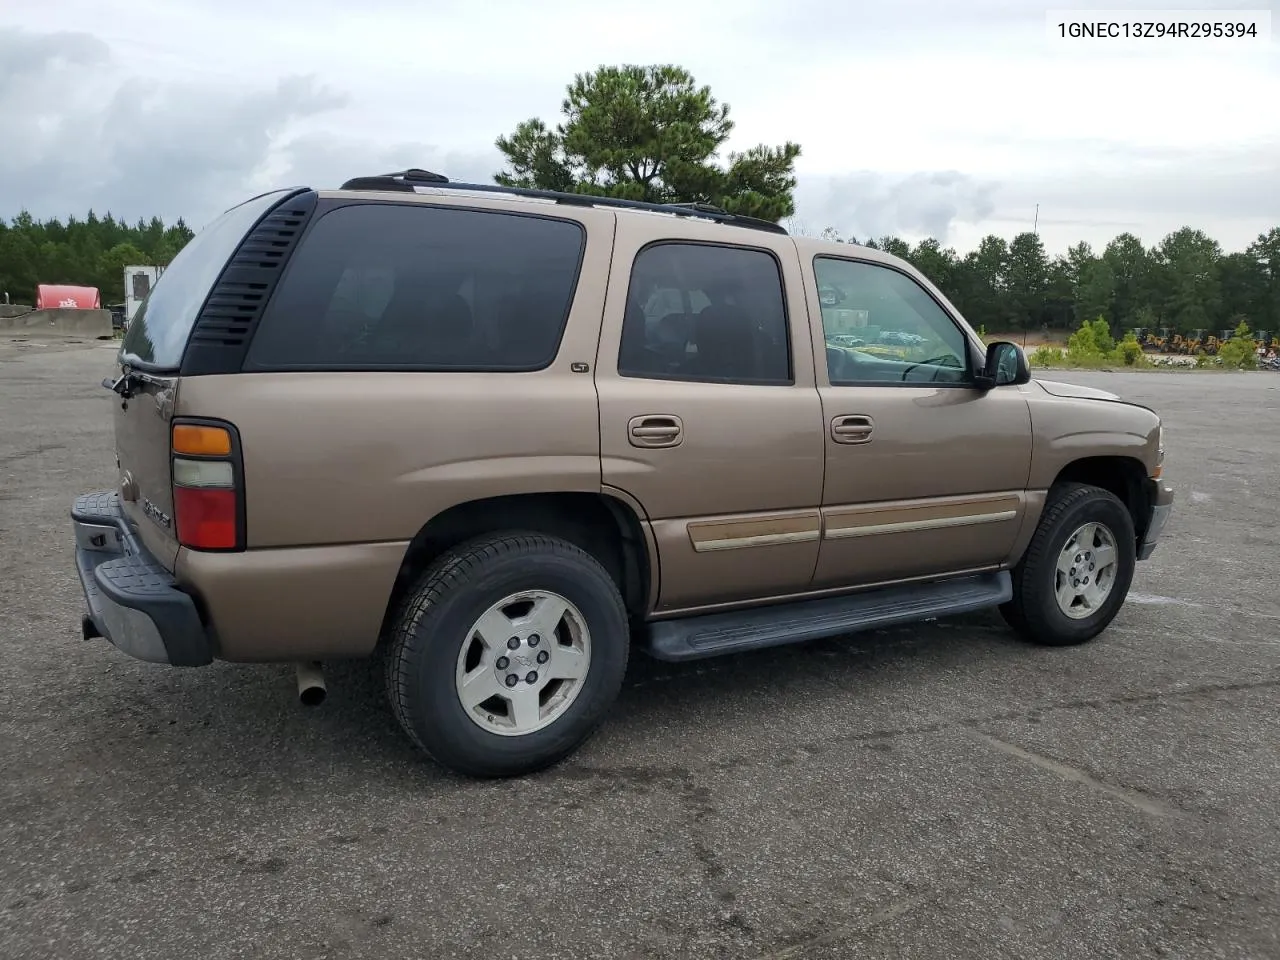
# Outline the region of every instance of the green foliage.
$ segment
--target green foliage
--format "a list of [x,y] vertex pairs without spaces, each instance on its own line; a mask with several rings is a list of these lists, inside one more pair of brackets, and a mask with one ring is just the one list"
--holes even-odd
[[734,129],[727,104],[718,103],[707,86],[698,86],[689,71],[674,65],[622,65],[576,75],[562,104],[563,121],[553,128],[537,117],[518,124],[514,132],[495,140],[509,167],[494,177],[499,184],[586,193],[652,202],[709,202],[733,212],[775,221],[794,214],[795,162],[801,147],[790,141],[775,147],[762,144],[727,156],[727,167],[714,162]]
[[1028,366],[1033,367],[1047,368],[1062,367],[1067,365],[1064,350],[1047,345],[1036,348],[1028,357]]
[[1261,235],[1243,251],[1226,254],[1204,232],[1186,227],[1172,233],[1148,250],[1134,234],[1121,233],[1098,254],[1086,243],[1073,244],[1063,255],[1046,260],[1037,237],[1023,233],[1009,242],[998,236],[985,236],[976,249],[963,256],[930,238],[912,248],[890,236],[865,244],[904,257],[934,282],[973,324],[1000,333],[1024,329],[1074,329],[1083,318],[1107,316],[1118,330],[1136,327],[1187,334],[1196,329],[1218,330],[1236,326],[1242,317],[1255,329],[1280,330],[1280,267],[1280,226]]
[[1185,227],[1168,235],[1153,252],[1154,276],[1158,279],[1160,291],[1155,297],[1163,315],[1179,330],[1221,327],[1216,321],[1222,317],[1220,270],[1222,254],[1219,244],[1201,231]]
[[1133,327],[1145,329],[1151,332],[1156,332],[1156,328],[1158,324],[1158,318],[1153,309],[1148,305],[1143,305],[1133,313],[1131,322]]
[[1067,353],[1068,359],[1084,361],[1097,357],[1109,357],[1115,352],[1116,345],[1107,322],[1103,317],[1098,317],[1095,321],[1082,323],[1080,327],[1068,340]]
[[912,255],[912,251],[910,245],[905,241],[895,237],[887,236],[882,236],[877,242],[878,249],[891,255],[904,259],[909,259]]
[[1235,329],[1232,337],[1221,345],[1218,352],[1219,357],[1223,366],[1230,369],[1256,369],[1257,363],[1256,346],[1247,323],[1241,321]]
[[1025,232],[1015,237],[1009,245],[1006,280],[1007,284],[1008,311],[1015,329],[1028,329],[1041,323],[1045,297],[1045,292],[1049,277],[1049,265],[1042,242],[1035,233]]
[[1117,295],[1117,278],[1114,270],[1106,259],[1097,259],[1084,265],[1075,297],[1075,306],[1080,316],[1097,316],[1111,312],[1113,302]]
[[1151,363],[1133,333],[1129,332],[1117,344],[1105,318],[1099,317],[1092,321],[1086,321],[1070,336],[1066,349],[1049,346],[1042,346],[1033,351],[1028,359],[1029,366],[1045,368],[1106,368],[1121,366],[1134,368],[1149,367]]
[[24,211],[7,223],[0,219],[0,291],[6,291],[14,303],[33,303],[37,285],[62,283],[98,287],[104,305],[122,302],[125,296],[123,270],[126,265],[167,265],[192,237],[192,232],[181,219],[168,227],[157,217],[131,226],[109,215],[99,218],[92,210],[84,220],[71,216],[65,222],[55,219],[39,223]]
[[1146,359],[1141,345],[1134,334],[1130,331],[1115,348],[1114,353],[1125,366],[1142,366]]

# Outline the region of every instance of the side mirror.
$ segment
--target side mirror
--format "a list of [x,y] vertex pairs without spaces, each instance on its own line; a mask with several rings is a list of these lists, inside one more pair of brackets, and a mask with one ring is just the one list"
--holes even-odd
[[1025,354],[1017,344],[1009,341],[997,341],[988,345],[984,368],[976,378],[976,385],[981,389],[990,389],[998,386],[1026,384],[1031,378]]

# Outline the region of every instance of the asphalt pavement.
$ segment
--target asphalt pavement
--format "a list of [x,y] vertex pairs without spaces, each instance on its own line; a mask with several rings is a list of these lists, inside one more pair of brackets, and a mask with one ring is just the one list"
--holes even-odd
[[1139,569],[1130,600],[1109,632],[1083,648],[1051,651],[1017,643],[995,616],[973,616],[679,667],[635,657],[624,691],[604,730],[562,767],[521,781],[473,782],[449,775],[418,755],[394,722],[371,664],[331,667],[328,700],[317,710],[300,707],[289,667],[221,665],[187,671],[140,663],[79,634],[80,596],[67,511],[75,494],[113,485],[109,396],[98,383],[110,370],[111,344],[0,343],[0,958],[541,958],[1124,958],[1280,958],[1280,485],[1280,374],[1055,373],[1153,406],[1166,418],[1167,473],[1179,496],[1161,548]]

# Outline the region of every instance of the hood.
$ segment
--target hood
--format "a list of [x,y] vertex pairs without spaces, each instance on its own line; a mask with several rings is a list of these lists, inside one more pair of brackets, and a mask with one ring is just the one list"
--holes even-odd
[[1035,382],[1047,392],[1056,397],[1076,399],[1093,399],[1111,401],[1121,401],[1122,397],[1113,393],[1085,386],[1054,381],[1036,379]]

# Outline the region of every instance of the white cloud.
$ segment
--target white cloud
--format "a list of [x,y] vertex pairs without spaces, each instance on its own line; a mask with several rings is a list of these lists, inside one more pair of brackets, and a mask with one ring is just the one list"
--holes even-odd
[[612,7],[587,0],[489,1],[311,0],[304,6],[248,0],[10,0],[0,8],[0,127],[6,130],[6,149],[0,152],[0,217],[24,206],[43,216],[110,207],[130,217],[154,213],[198,222],[263,185],[304,182],[329,187],[348,177],[412,164],[485,180],[501,163],[492,141],[529,115],[553,119],[572,74],[609,62],[677,62],[731,105],[737,128],[732,147],[792,139],[802,144],[798,218],[858,234],[937,235],[964,250],[985,233],[1026,230],[1040,202],[1042,235],[1052,250],[1082,238],[1099,245],[1124,228],[1151,242],[1185,222],[1202,228],[1233,249],[1280,220],[1280,115],[1264,106],[1280,98],[1280,62],[1274,45],[1253,41],[1234,49],[1167,40],[1142,49],[1049,39],[1043,6],[1010,0],[903,0],[876,2],[741,0],[732,7],[667,0]]

